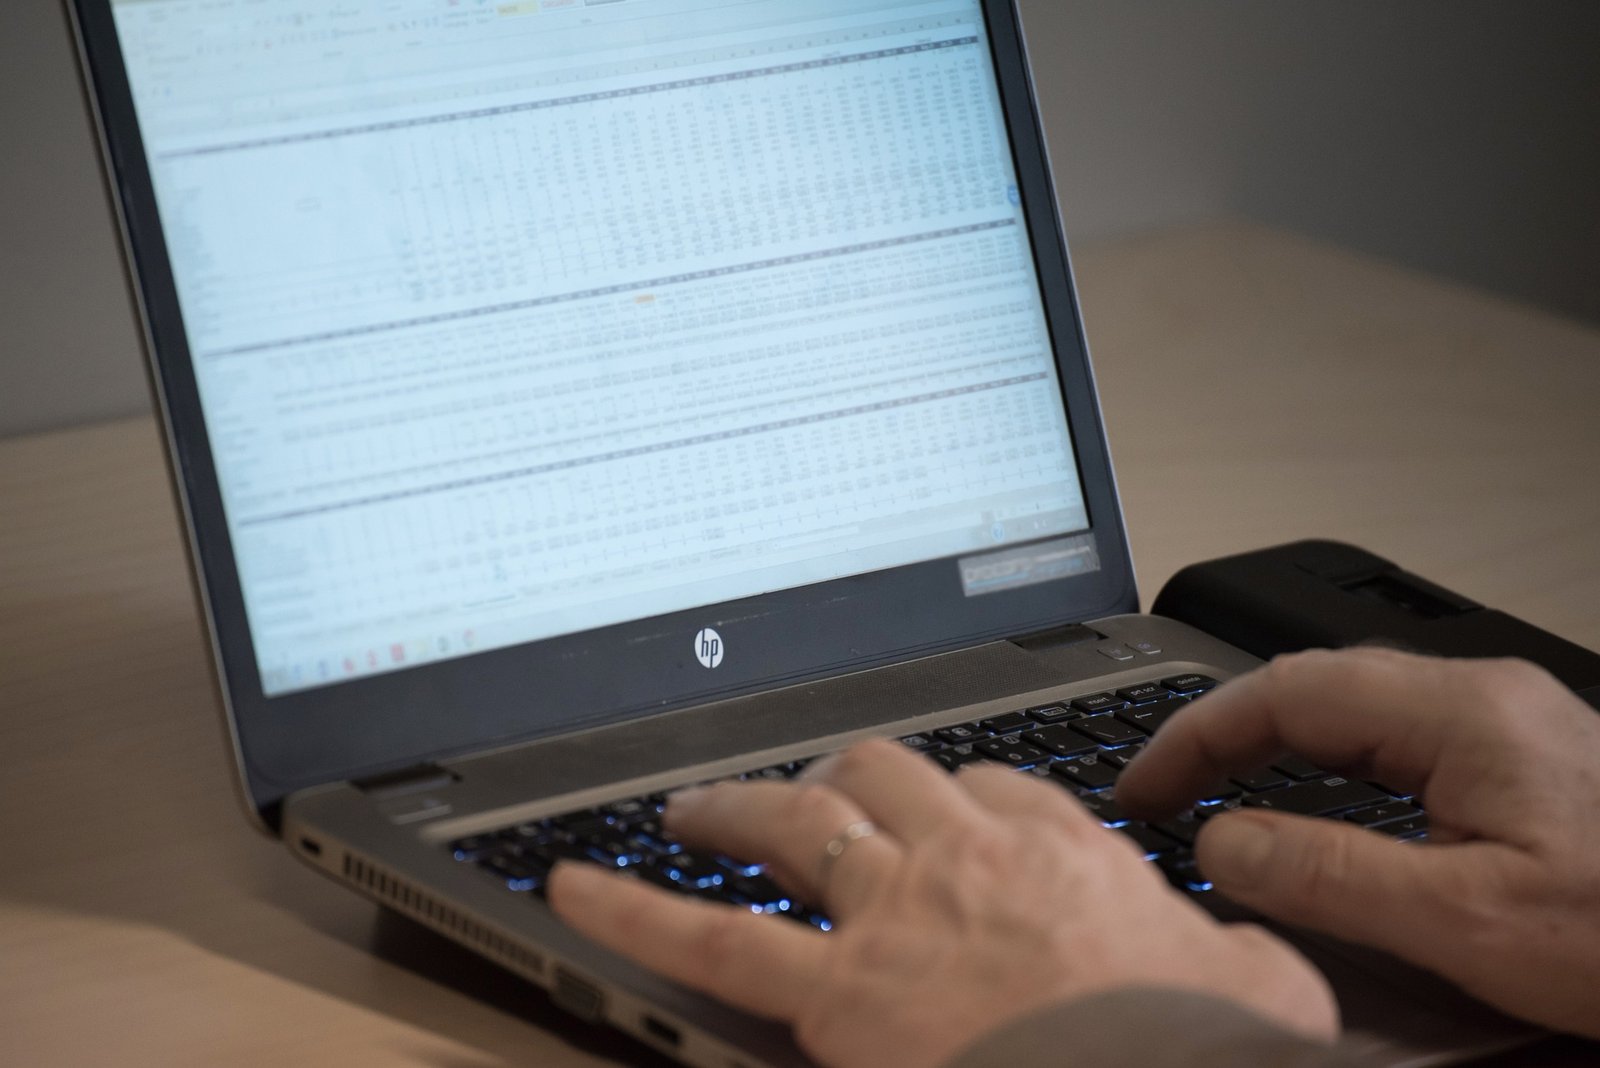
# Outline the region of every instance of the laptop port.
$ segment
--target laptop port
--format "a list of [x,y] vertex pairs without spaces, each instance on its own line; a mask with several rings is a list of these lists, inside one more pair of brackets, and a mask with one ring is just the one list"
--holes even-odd
[[299,841],[299,845],[302,850],[309,855],[315,857],[320,857],[322,853],[322,848],[320,843],[310,838],[303,837]]
[[677,1048],[681,1043],[681,1034],[679,1030],[651,1016],[643,1016],[643,1025],[646,1032],[649,1036],[673,1048]]
[[603,1018],[604,995],[597,986],[561,967],[556,967],[551,998],[559,1007],[587,1021],[598,1022]]

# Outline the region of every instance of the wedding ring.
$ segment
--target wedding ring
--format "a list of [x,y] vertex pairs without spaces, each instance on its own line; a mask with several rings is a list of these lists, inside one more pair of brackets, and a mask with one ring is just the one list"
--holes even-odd
[[820,864],[817,880],[817,888],[825,895],[829,878],[834,865],[851,844],[876,833],[876,829],[873,823],[863,820],[851,824],[826,844]]

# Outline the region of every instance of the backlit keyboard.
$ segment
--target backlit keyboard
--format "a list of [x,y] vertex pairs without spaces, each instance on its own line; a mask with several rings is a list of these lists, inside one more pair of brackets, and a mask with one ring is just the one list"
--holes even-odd
[[[1114,794],[1117,776],[1161,725],[1194,698],[1217,685],[1209,676],[1187,674],[907,735],[899,741],[949,770],[980,760],[999,763],[1042,778],[1070,792],[1108,827],[1127,835],[1179,890],[1201,895],[1212,888],[1195,864],[1192,848],[1199,826],[1214,815],[1243,806],[1347,820],[1403,840],[1427,836],[1427,817],[1411,798],[1374,783],[1342,778],[1292,756],[1212,785],[1194,807],[1174,819],[1157,822],[1132,821],[1118,806]],[[670,890],[790,918],[828,931],[829,918],[787,895],[759,866],[724,856],[689,852],[660,822],[666,795],[658,793],[512,826],[456,840],[449,845],[456,859],[502,882],[510,892],[541,897],[551,868],[561,859],[595,863]],[[750,771],[734,778],[786,780],[800,774],[808,759]]]

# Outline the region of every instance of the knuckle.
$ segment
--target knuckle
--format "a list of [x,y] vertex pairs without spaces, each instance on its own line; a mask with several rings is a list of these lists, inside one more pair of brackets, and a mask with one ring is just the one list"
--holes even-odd
[[1283,849],[1286,853],[1281,868],[1284,889],[1302,908],[1321,909],[1340,906],[1354,876],[1353,835],[1363,833],[1355,828],[1333,828],[1327,830],[1346,832],[1298,836]]
[[885,749],[892,744],[880,739],[874,739],[854,745],[839,753],[831,770],[833,774],[846,778],[857,776],[870,772],[875,764],[882,759]]
[[801,826],[818,825],[826,828],[837,822],[841,805],[838,793],[829,786],[819,783],[806,783],[797,786],[790,803],[794,818]]
[[1500,702],[1511,703],[1525,701],[1531,691],[1536,691],[1549,683],[1551,677],[1544,669],[1526,660],[1511,658],[1503,658],[1482,662],[1479,667],[1483,686]]

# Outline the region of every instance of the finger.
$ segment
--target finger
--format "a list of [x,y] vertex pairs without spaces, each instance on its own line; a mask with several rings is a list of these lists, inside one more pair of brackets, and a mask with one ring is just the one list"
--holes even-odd
[[549,884],[549,902],[559,917],[592,940],[659,973],[759,1016],[793,1021],[821,969],[825,936],[783,919],[756,915],[747,910],[685,898],[587,865],[564,862],[554,867]]
[[1459,939],[1440,935],[1450,929],[1449,914],[1460,894],[1452,893],[1482,867],[1489,845],[1434,846],[1403,842],[1351,824],[1271,812],[1242,811],[1215,817],[1201,831],[1195,848],[1201,869],[1221,894],[1277,920],[1387,950],[1432,970],[1446,970]]
[[1062,788],[1003,766],[978,764],[962,766],[954,779],[984,810],[999,816],[1026,814],[1045,815],[1076,834],[1104,830],[1103,824]]
[[682,791],[669,797],[663,823],[693,848],[706,849],[773,866],[775,876],[808,903],[823,905],[843,921],[856,911],[899,858],[901,849],[885,831],[852,839],[838,855],[829,859],[829,846],[852,826],[871,821],[852,800],[827,785],[812,783],[748,782],[719,784]]
[[1453,732],[1462,733],[1474,707],[1472,687],[1463,679],[1462,664],[1365,647],[1337,652],[1318,651],[1281,657],[1265,667],[1227,683],[1169,720],[1118,780],[1118,801],[1135,814],[1165,816],[1188,805],[1217,777],[1252,769],[1288,750],[1325,766],[1366,769],[1392,787],[1421,790]]
[[897,743],[884,740],[867,741],[814,764],[802,777],[802,781],[826,784],[848,797],[878,826],[908,844],[962,821],[971,820],[977,813],[970,797],[937,764]]

